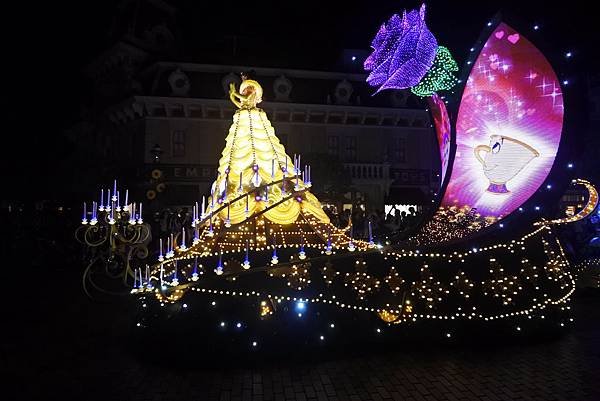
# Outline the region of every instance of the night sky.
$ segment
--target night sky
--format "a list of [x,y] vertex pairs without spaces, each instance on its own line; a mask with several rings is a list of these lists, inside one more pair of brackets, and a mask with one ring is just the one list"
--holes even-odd
[[[83,68],[112,42],[108,33],[120,1],[111,0],[79,2],[12,2],[3,12],[2,34],[3,72],[2,109],[9,123],[5,135],[3,162],[9,164],[4,171],[10,171],[7,184],[15,189],[13,198],[32,194],[31,188],[36,182],[52,182],[55,161],[66,158],[73,147],[62,137],[62,131],[78,120],[82,107],[90,97],[90,84],[83,75]],[[237,6],[233,2],[175,1],[181,11],[178,25],[182,38],[183,54],[180,60],[207,63],[246,64],[327,70],[338,69],[336,64],[343,48],[366,49],[379,26],[393,13],[421,5],[416,1],[371,1],[354,2],[299,1],[295,2],[244,2]],[[534,35],[530,28],[537,23],[542,27],[536,35],[553,48],[556,56],[571,50],[575,56],[571,61],[560,60],[554,67],[576,81],[589,71],[596,71],[598,65],[592,44],[600,36],[592,26],[594,15],[582,1],[574,1],[558,6],[539,1],[438,1],[428,1],[427,19],[429,27],[441,44],[449,47],[459,62],[463,61],[487,21],[499,10],[520,20],[524,34]],[[232,50],[232,36],[237,36],[238,49],[234,57]]]

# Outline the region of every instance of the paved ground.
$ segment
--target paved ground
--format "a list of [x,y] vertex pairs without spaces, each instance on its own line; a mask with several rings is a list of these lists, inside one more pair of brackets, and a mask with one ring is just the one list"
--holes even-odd
[[[15,323],[2,328],[6,339],[2,341],[2,368],[8,371],[3,375],[2,400],[53,400],[241,400],[466,400],[600,400],[600,293],[579,297],[575,305],[576,326],[558,339],[524,345],[468,346],[439,346],[408,345],[403,349],[383,351],[350,350],[345,354],[326,355],[303,360],[291,360],[284,354],[279,360],[254,364],[232,360],[217,365],[199,360],[195,367],[178,367],[177,363],[151,363],[134,357],[126,340],[126,313],[120,305],[90,303],[80,293],[76,276],[65,270],[52,278],[38,275],[36,294],[27,302],[4,303]],[[13,332],[5,327],[18,327]]]

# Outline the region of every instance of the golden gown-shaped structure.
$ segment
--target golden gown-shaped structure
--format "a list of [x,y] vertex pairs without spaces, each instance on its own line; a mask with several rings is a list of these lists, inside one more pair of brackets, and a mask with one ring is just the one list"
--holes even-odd
[[[265,112],[256,106],[262,99],[262,89],[258,82],[247,79],[242,82],[239,93],[230,85],[230,98],[237,107],[219,163],[217,177],[212,185],[207,204],[203,200],[201,211],[195,208],[193,223],[194,232],[192,240],[187,229],[166,239],[166,252],[163,256],[162,244],[158,264],[154,266],[153,273],[162,276],[176,270],[176,261],[193,259],[202,264],[206,257],[240,254],[237,262],[228,262],[228,270],[233,273],[240,267],[250,269],[249,259],[257,260],[249,252],[273,250],[272,264],[277,264],[276,249],[294,247],[300,250],[299,254],[305,257],[304,248],[317,250],[328,255],[340,248],[364,250],[369,245],[361,241],[354,241],[346,233],[349,227],[342,229],[333,226],[317,198],[310,193],[310,166],[301,167],[300,155],[292,160],[287,154]],[[220,261],[215,273],[222,274],[224,269]]]
[[[287,154],[265,112],[256,106],[262,96],[262,89],[256,80],[244,80],[240,87],[240,94],[230,87],[230,97],[239,109],[235,113],[219,163],[218,176],[212,187],[209,207],[215,208],[214,204],[229,204],[228,208],[223,208],[217,213],[221,220],[234,224],[242,222],[250,215],[263,211],[266,218],[275,224],[289,224],[295,222],[301,213],[307,213],[315,217],[321,222],[328,224],[329,220],[316,197],[306,190],[311,186],[303,179],[303,175],[308,173],[308,169],[301,171],[299,160],[293,161]],[[298,197],[289,197],[294,192],[298,192]],[[239,199],[243,193],[249,194],[246,198]]]

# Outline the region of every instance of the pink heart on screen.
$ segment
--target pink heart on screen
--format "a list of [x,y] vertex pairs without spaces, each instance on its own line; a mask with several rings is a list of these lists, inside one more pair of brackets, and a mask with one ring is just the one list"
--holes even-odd
[[504,35],[504,31],[502,30],[495,32],[495,35],[497,39],[502,39]]
[[507,40],[513,44],[514,44],[518,42],[520,38],[520,35],[518,33],[514,33],[516,34],[509,35],[507,39],[509,39]]
[[497,60],[498,59],[498,55],[497,54],[493,54],[489,56],[489,61],[493,62]]

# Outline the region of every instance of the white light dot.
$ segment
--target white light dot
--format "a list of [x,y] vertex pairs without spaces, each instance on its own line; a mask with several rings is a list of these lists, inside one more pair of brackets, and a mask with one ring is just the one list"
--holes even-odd
[[334,328],[335,326],[334,322],[333,324],[332,322],[330,325],[331,328]]
[[236,325],[237,328],[241,328],[242,325],[239,321]]
[[539,28],[539,25],[534,25],[533,29],[536,30],[540,29]]
[[451,337],[451,333],[446,333],[446,337],[449,338]]
[[181,306],[183,306],[183,308],[187,308],[188,305],[185,303]]
[[221,322],[220,325],[221,327],[225,327],[225,322]]
[[352,56],[351,58],[353,62],[354,61],[356,60],[356,56]]
[[252,341],[252,346],[255,347],[257,346],[257,342],[255,340],[253,343]]
[[212,301],[211,305],[214,306],[216,305],[216,301]]
[[320,337],[320,340],[324,340],[325,338],[322,334]]
[[138,327],[142,326],[140,325],[142,324],[138,322],[136,325]]
[[382,331],[380,330],[382,329],[378,328],[376,329],[377,333],[380,333]]

